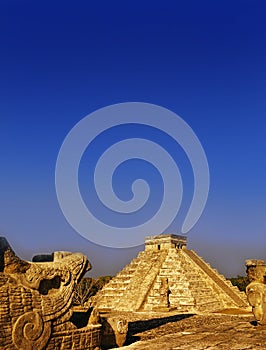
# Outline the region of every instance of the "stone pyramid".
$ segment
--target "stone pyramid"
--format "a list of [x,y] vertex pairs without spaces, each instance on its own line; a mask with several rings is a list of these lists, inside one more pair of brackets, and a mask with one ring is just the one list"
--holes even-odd
[[209,312],[216,311],[228,308],[245,308],[249,306],[244,292],[241,292],[228,281],[193,251],[186,248],[186,237],[172,234],[164,234],[162,235],[152,236],[146,237],[145,244],[145,251],[140,252],[137,257],[111,280],[95,297],[95,301],[100,311],[165,311],[174,309],[181,312]]

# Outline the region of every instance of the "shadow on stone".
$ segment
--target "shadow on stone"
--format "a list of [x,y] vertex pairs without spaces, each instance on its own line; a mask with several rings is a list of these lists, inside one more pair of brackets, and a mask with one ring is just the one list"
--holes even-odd
[[139,340],[140,340],[140,336],[136,336],[136,334],[149,330],[153,329],[171,322],[177,322],[190,317],[194,316],[194,314],[181,314],[179,315],[169,316],[161,318],[155,318],[147,320],[141,321],[137,321],[129,322],[128,329],[127,339],[126,340],[125,345],[129,345]]
[[78,329],[85,327],[88,325],[88,321],[91,314],[92,309],[90,309],[85,312],[80,311],[80,312],[77,311],[73,312],[73,313],[69,321],[73,323]]
[[55,276],[54,278],[50,279],[44,279],[40,281],[39,289],[39,293],[42,295],[46,295],[50,292],[49,291],[57,290],[59,289],[61,284],[61,280],[59,276]]

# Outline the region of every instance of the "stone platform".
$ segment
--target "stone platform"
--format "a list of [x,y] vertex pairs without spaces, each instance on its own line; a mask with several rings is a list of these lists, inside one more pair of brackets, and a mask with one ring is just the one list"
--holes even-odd
[[[244,310],[235,310],[235,315],[229,314],[209,314],[193,315],[189,314],[183,315],[175,315],[171,313],[163,317],[156,314],[151,320],[148,316],[142,316],[138,313],[140,320],[134,323],[129,323],[129,343],[134,342],[129,345],[119,348],[122,350],[192,350],[252,350],[262,350],[266,349],[266,328],[257,325],[252,314],[244,314]],[[231,309],[228,313],[232,312]]]

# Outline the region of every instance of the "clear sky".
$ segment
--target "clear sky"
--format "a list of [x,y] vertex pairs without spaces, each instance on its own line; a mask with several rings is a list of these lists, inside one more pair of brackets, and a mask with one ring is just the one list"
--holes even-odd
[[[266,4],[264,0],[208,1],[75,1],[28,1],[2,0],[0,6],[0,82],[0,110],[1,116],[0,139],[1,160],[0,185],[0,230],[21,257],[29,260],[34,254],[59,250],[82,251],[87,255],[93,266],[92,275],[114,274],[133,258],[142,247],[119,249],[103,247],[90,242],[78,234],[67,222],[59,207],[55,189],[55,168],[57,156],[64,138],[77,122],[97,109],[116,103],[138,101],[160,105],[180,115],[191,127],[199,138],[207,156],[210,172],[210,189],[208,201],[203,214],[198,222],[188,234],[188,245],[227,276],[244,273],[244,260],[248,258],[266,259],[266,186],[265,182],[266,158]],[[162,193],[158,172],[143,162],[134,160],[121,166],[114,181],[115,190],[122,199],[130,199],[129,187],[135,177],[149,177],[151,190],[151,212],[146,211],[145,215],[152,214]],[[80,186],[86,203],[95,211],[99,210],[95,193],[90,187],[94,161],[111,140],[119,140],[123,134],[127,137],[134,131],[117,128],[112,136],[104,135],[94,143],[91,151],[86,152],[80,166]],[[184,183],[184,202],[179,215],[165,232],[180,233],[182,219],[192,195],[191,182],[191,171],[182,152],[175,154]],[[171,140],[166,141],[152,130],[136,130],[137,138],[143,134],[152,140],[160,139],[166,149],[171,149]],[[123,218],[114,217],[115,224],[124,226]]]

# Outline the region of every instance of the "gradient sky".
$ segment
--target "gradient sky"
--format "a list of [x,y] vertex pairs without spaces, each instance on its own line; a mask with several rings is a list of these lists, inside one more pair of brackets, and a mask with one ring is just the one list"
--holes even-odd
[[[266,160],[266,4],[264,0],[210,1],[103,1],[95,2],[83,1],[71,2],[67,1],[47,2],[3,0],[0,5],[0,40],[1,48],[0,63],[0,110],[1,116],[0,139],[1,160],[0,185],[0,231],[9,241],[19,256],[28,260],[35,254],[59,250],[82,251],[87,255],[93,266],[92,275],[114,275],[144,247],[113,249],[93,244],[78,234],[66,221],[60,209],[55,192],[55,166],[58,153],[65,136],[77,122],[93,111],[111,104],[132,101],[148,102],[166,107],[181,116],[192,128],[202,143],[209,163],[211,184],[208,201],[203,215],[188,235],[188,246],[196,251],[227,277],[244,273],[244,260],[248,258],[266,259]],[[114,186],[120,198],[128,199],[130,184],[136,168],[142,169],[139,175],[150,176],[152,196],[151,202],[155,207],[163,188],[157,185],[158,175],[153,168],[134,162],[122,168]],[[166,232],[179,233],[182,220],[192,194],[189,166],[180,151],[180,170],[185,184],[186,194],[180,214]],[[93,172],[89,155],[85,154],[81,166],[81,189],[84,188],[84,200],[97,211],[97,200],[87,185]],[[94,142],[93,160],[97,159],[97,152],[113,138],[108,137]],[[114,139],[129,135],[131,131],[116,130]],[[152,139],[156,138],[151,129],[145,134]],[[171,148],[170,142],[164,147]]]

